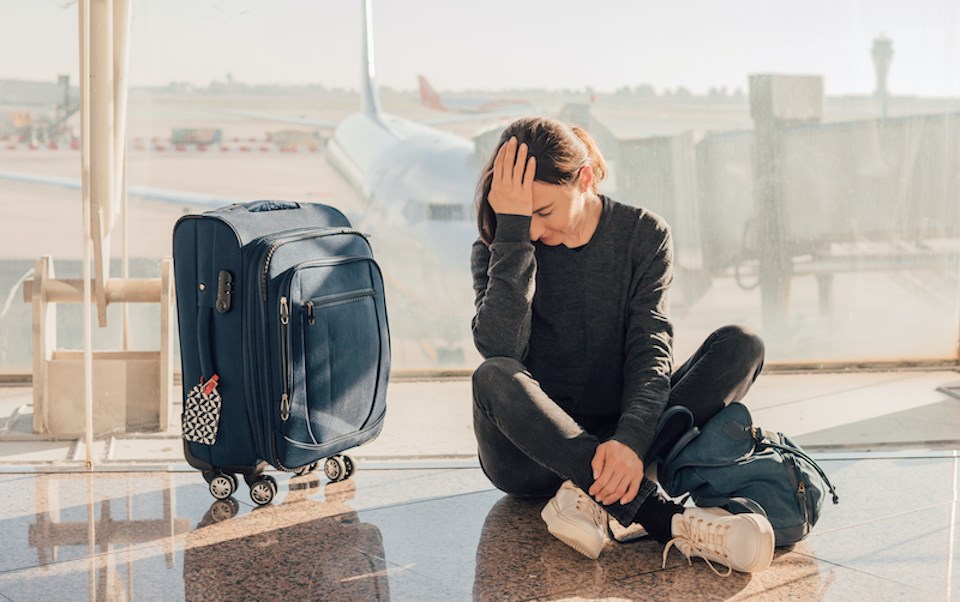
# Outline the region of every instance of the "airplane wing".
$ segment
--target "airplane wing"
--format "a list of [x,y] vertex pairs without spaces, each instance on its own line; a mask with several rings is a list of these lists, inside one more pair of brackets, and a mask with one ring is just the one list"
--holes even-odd
[[[337,126],[336,122],[321,120],[310,118],[230,111],[216,113],[220,115],[227,115],[264,121],[314,127],[332,132]],[[458,114],[431,119],[416,121],[424,125],[438,126],[462,123],[490,121],[492,119],[507,118],[515,115],[516,111],[503,110],[482,113]]]
[[474,122],[489,122],[493,120],[512,120],[518,116],[517,110],[504,110],[502,111],[494,111],[482,113],[466,114],[459,114],[432,119],[418,120],[418,123],[431,126],[438,126]]
[[[127,190],[128,196],[138,198],[197,208],[213,209],[240,202],[240,199],[190,192],[139,186],[129,186]],[[0,171],[0,179],[5,180],[56,186],[74,190],[80,190],[82,185],[80,180],[35,174]]]

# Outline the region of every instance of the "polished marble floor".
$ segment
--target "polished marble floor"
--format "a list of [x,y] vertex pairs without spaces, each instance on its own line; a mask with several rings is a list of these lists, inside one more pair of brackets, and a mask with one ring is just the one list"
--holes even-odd
[[813,535],[790,550],[779,550],[771,568],[759,574],[718,577],[699,559],[690,566],[679,552],[672,552],[661,570],[661,547],[650,540],[628,545],[610,544],[597,561],[587,560],[547,534],[538,515],[543,502],[514,500],[493,489],[478,467],[470,416],[470,381],[391,382],[390,419],[377,441],[352,451],[360,467],[352,480],[334,485],[315,475],[294,478],[276,472],[280,491],[272,506],[255,508],[243,484],[232,502],[214,502],[200,474],[185,465],[175,424],[167,432],[114,434],[98,438],[92,448],[95,471],[83,472],[85,446],[75,437],[53,438],[32,434],[31,388],[0,386],[0,602],[80,600],[399,600],[403,601],[516,600],[713,600],[960,601],[958,481],[960,477],[960,401],[946,390],[960,378],[955,371],[833,374],[764,374],[746,399],[758,425],[790,433],[816,455],[838,488],[841,505],[826,507]]
[[378,463],[361,464],[352,480],[331,485],[321,476],[290,477],[277,473],[281,489],[273,505],[256,509],[242,483],[235,500],[215,502],[199,473],[176,467],[163,471],[40,472],[37,468],[9,468],[0,475],[0,535],[0,600],[499,600],[918,600],[960,600],[960,541],[957,502],[960,455],[954,451],[819,456],[841,495],[840,505],[825,507],[819,524],[809,538],[789,550],[779,550],[771,567],[762,573],[719,578],[699,559],[691,567],[679,552],[671,552],[665,569],[661,569],[661,547],[648,539],[628,545],[609,544],[598,561],[587,560],[547,534],[538,515],[543,502],[517,500],[495,491],[476,467],[391,468]]

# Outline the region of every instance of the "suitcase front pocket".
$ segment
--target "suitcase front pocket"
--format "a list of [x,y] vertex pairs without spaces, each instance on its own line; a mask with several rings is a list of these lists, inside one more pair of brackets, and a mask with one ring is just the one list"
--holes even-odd
[[323,443],[360,430],[369,415],[376,391],[380,352],[380,339],[373,288],[311,299],[303,305],[303,358],[305,391],[304,418],[313,443]]
[[[369,419],[376,395],[381,367],[382,350],[381,327],[377,304],[381,301],[375,288],[365,287],[324,295],[318,295],[298,303],[290,302],[288,328],[289,378],[289,412],[281,427],[283,435],[291,440],[312,445],[319,445],[359,432]],[[369,268],[362,262],[338,268],[366,274],[369,282]]]

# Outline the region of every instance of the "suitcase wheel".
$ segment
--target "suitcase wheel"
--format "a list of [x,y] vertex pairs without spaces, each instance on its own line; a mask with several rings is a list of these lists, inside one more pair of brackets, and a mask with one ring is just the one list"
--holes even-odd
[[296,476],[303,476],[308,474],[314,471],[318,466],[319,462],[315,462],[308,465],[304,466],[298,468],[293,471]]
[[278,489],[276,480],[271,475],[265,475],[251,485],[250,490],[250,497],[257,505],[262,506],[269,504],[275,496]]
[[219,472],[209,480],[209,491],[217,500],[224,500],[232,496],[236,490],[238,485],[238,481],[234,475]]
[[355,465],[349,456],[333,456],[327,459],[324,464],[324,472],[328,479],[333,482],[338,482],[349,478],[353,473],[355,469]]

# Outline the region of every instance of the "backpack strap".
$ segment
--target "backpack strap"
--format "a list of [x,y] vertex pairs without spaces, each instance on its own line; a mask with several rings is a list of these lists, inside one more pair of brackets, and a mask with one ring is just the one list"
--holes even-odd
[[694,417],[691,411],[684,406],[677,405],[668,407],[662,413],[655,428],[652,442],[643,459],[644,465],[649,465],[663,460],[674,448],[678,439],[694,425]]
[[[774,443],[768,438],[764,439],[755,437],[758,446],[765,447],[796,455],[807,461],[817,472],[827,485],[831,494],[833,503],[838,504],[839,498],[833,485],[817,462],[799,448],[786,446]],[[755,427],[757,432],[761,432],[759,428]]]
[[674,462],[679,454],[694,440],[700,435],[700,429],[694,425],[688,429],[673,446],[667,455],[659,464],[657,468],[658,480],[661,484],[669,482],[670,475],[674,469]]

